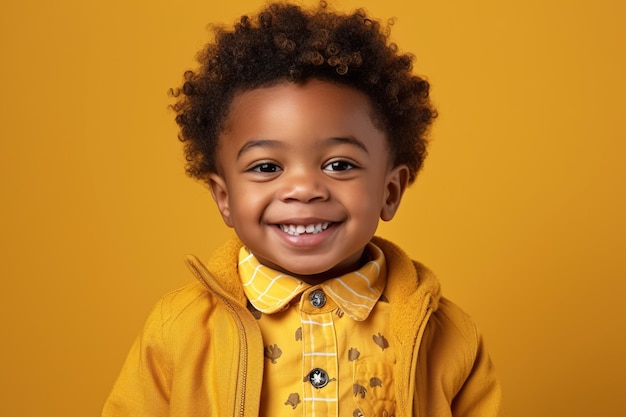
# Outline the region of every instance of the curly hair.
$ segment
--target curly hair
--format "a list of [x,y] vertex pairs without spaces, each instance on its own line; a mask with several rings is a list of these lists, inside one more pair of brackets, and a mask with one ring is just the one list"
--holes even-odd
[[395,166],[406,164],[409,168],[409,183],[413,182],[426,157],[427,131],[437,114],[429,98],[429,82],[412,73],[412,55],[399,53],[397,45],[388,41],[390,25],[382,26],[379,22],[368,17],[364,10],[359,9],[350,14],[332,12],[324,1],[316,8],[306,12],[299,6],[287,3],[276,3],[268,5],[253,18],[243,15],[233,28],[213,27],[214,41],[207,44],[198,54],[199,70],[185,72],[183,86],[171,92],[178,99],[172,107],[176,113],[176,121],[180,129],[179,138],[184,144],[188,175],[207,182],[208,174],[216,172],[215,153],[231,101],[238,92],[274,85],[283,82],[302,82],[308,79],[316,79],[349,86],[366,94],[371,101],[377,121],[388,138],[388,144]]

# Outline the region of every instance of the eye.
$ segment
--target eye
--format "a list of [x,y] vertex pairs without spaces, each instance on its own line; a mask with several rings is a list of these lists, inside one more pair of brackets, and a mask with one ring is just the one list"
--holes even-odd
[[254,166],[249,170],[251,171],[261,173],[275,173],[280,171],[281,169],[278,165],[271,163],[261,163]]
[[324,170],[331,171],[345,171],[353,169],[357,166],[354,164],[346,160],[336,160],[329,163],[323,167]]

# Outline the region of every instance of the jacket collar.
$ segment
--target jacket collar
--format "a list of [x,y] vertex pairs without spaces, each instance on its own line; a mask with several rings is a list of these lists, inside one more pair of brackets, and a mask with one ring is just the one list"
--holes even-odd
[[[427,298],[433,311],[437,309],[440,296],[440,285],[433,273],[420,263],[411,260],[403,250],[393,243],[380,237],[374,237],[371,241],[383,251],[387,265],[387,283],[385,292],[397,313],[397,317],[414,317],[416,307]],[[233,300],[242,305],[246,305],[246,297],[243,290],[237,269],[238,256],[242,243],[238,238],[234,237],[218,248],[206,263],[206,267],[193,256],[187,256],[187,262],[192,269],[197,270],[200,266],[209,276],[205,276],[206,283],[211,289],[221,295]]]

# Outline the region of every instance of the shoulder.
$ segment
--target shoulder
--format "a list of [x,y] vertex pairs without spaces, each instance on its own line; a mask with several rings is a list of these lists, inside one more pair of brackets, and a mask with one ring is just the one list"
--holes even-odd
[[205,320],[218,305],[220,301],[206,287],[199,282],[193,282],[169,293],[162,297],[154,306],[148,320],[148,326],[158,326],[165,334],[175,326],[179,332],[181,327],[192,327],[198,324],[198,322]]
[[436,375],[438,380],[446,381],[445,386],[453,387],[452,392],[458,391],[472,370],[481,350],[481,337],[474,320],[460,307],[445,297],[440,298],[438,308],[431,316],[425,329],[419,355],[424,365],[428,367],[431,374]]
[[427,325],[424,337],[431,345],[435,345],[444,351],[453,354],[468,366],[472,363],[480,342],[480,336],[475,322],[468,313],[456,304],[444,297],[440,297],[438,308],[433,313]]
[[449,333],[453,334],[471,344],[476,343],[478,339],[478,331],[475,322],[469,314],[456,304],[445,297],[440,297],[438,308],[433,314],[431,321],[432,325],[438,332]]
[[238,239],[234,238],[226,242],[211,255],[205,264],[193,255],[186,256],[186,262],[196,280],[189,284],[167,294],[160,300],[157,306],[164,322],[177,320],[184,316],[199,314],[203,314],[221,304],[220,299],[234,297],[241,301],[235,296],[243,293],[237,270],[237,258],[239,249],[242,244]]

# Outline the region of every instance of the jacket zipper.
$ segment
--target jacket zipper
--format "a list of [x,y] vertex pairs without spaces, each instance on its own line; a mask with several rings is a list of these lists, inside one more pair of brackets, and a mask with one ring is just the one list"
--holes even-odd
[[[416,367],[419,354],[419,351],[423,337],[424,332],[433,311],[430,295],[426,303],[424,314],[418,327],[416,337],[412,349],[411,367],[409,374],[409,378],[413,378],[414,384],[417,382]],[[413,387],[412,393],[409,389],[408,396],[409,400],[407,404],[408,408],[410,410],[409,416],[418,417],[419,410],[414,410],[413,406],[415,391],[415,387]],[[407,386],[410,386],[410,382]]]
[[243,323],[232,304],[222,296],[218,295],[219,298],[223,301],[234,317],[239,331],[240,349],[240,363],[244,367],[240,374],[241,376],[241,380],[240,389],[241,387],[239,406],[239,411],[236,415],[241,417],[245,417],[245,398],[248,364],[248,350],[247,337]]
[[243,365],[243,371],[240,373],[241,377],[241,382],[240,386],[241,390],[239,394],[239,409],[237,413],[237,405],[235,403],[234,416],[245,417],[245,398],[248,364],[248,351],[247,338],[244,325],[236,310],[230,301],[220,294],[215,292],[197,269],[195,265],[188,263],[197,279],[224,303],[227,308],[231,313],[236,323],[239,332],[239,339],[241,348],[239,357],[240,365]]

